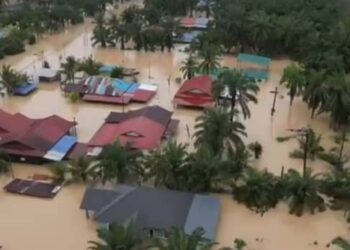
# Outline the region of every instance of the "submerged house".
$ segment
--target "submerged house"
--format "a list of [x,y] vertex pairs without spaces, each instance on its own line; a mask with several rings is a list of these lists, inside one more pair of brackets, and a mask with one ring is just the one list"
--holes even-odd
[[58,116],[54,115],[45,118],[37,119],[33,119],[19,113],[14,114],[10,114],[0,109],[0,151],[3,151],[9,155],[13,161],[36,163],[40,163],[50,161],[59,161],[65,159],[70,159],[73,155],[84,154],[82,147],[77,141],[76,137],[71,135],[75,128],[76,122],[68,121]]
[[136,187],[121,185],[114,190],[105,190],[88,188],[85,193],[80,208],[85,210],[88,218],[92,215],[95,220],[103,225],[107,225],[111,223],[125,224],[132,221],[136,235],[140,239],[151,237],[166,237],[168,232],[173,226],[182,229],[189,234],[193,232],[196,228],[201,227],[205,230],[204,238],[211,241],[215,241],[221,206],[218,198],[206,195],[167,190],[158,189],[146,187]]
[[142,150],[150,150],[159,146],[163,138],[170,137],[174,135],[177,129],[179,122],[179,120],[172,119],[172,112],[169,111],[158,106],[149,106],[147,107],[125,113],[111,112],[105,120],[105,122],[95,134],[88,144],[89,151],[88,155],[98,155],[104,146],[112,144],[118,140],[123,144],[129,144],[133,149]]
[[158,90],[158,86],[153,84],[147,84],[131,83],[123,80],[100,76],[91,76],[81,81],[77,84],[66,84],[64,90],[67,93],[78,93],[82,98],[82,100],[90,102],[110,103],[111,104],[127,104],[131,102],[145,103],[152,99]]
[[172,103],[176,106],[183,106],[199,108],[210,108],[215,106],[215,102],[214,98],[212,94],[212,81],[211,77],[207,76],[198,76],[200,77],[195,77],[191,79],[184,82],[175,95]]

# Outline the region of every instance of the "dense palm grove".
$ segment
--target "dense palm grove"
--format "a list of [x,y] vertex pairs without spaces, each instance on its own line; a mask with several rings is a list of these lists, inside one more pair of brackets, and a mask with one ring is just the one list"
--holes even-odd
[[[145,0],[144,8],[130,7],[120,16],[105,17],[104,13],[98,13],[95,18],[96,25],[93,31],[93,43],[102,47],[118,46],[122,49],[131,48],[139,50],[173,49],[173,32],[179,32],[175,17],[194,14],[198,9],[212,18],[208,30],[200,35],[195,43],[190,45],[188,58],[182,62],[181,69],[185,78],[191,79],[198,70],[201,74],[222,71],[212,86],[217,104],[215,108],[206,110],[197,118],[193,138],[195,150],[189,150],[189,145],[170,140],[158,149],[150,152],[136,152],[118,142],[105,147],[99,157],[82,157],[73,161],[59,163],[52,167],[57,181],[67,183],[77,181],[92,184],[101,182],[141,184],[150,183],[157,187],[194,192],[231,192],[234,199],[261,215],[272,209],[280,202],[287,202],[290,213],[299,216],[306,212],[321,212],[328,208],[345,210],[347,216],[350,199],[350,172],[345,165],[349,160],[343,148],[347,141],[346,127],[349,121],[350,111],[350,20],[344,16],[338,2],[326,0],[311,0],[306,2],[301,0],[232,0],[202,1],[200,7],[197,0]],[[295,170],[282,171],[278,177],[266,171],[257,170],[249,165],[253,153],[257,159],[262,153],[262,146],[257,142],[245,145],[246,127],[237,120],[237,115],[249,120],[251,115],[249,104],[258,102],[256,95],[259,90],[257,84],[249,81],[240,70],[221,69],[219,56],[225,53],[246,52],[272,56],[289,56],[297,62],[286,68],[280,82],[289,89],[290,105],[299,96],[307,103],[312,117],[325,112],[330,115],[332,128],[340,132],[335,141],[335,147],[327,153],[321,145],[321,136],[308,127],[308,142],[303,138],[298,140],[300,148],[290,153],[292,157],[302,158],[307,144],[306,158],[312,160],[319,158],[329,163],[330,171],[325,174],[314,174],[311,168],[307,168],[301,173]],[[133,249],[137,244],[130,232],[131,228],[114,225],[109,230],[99,229],[99,236],[105,243],[91,242],[91,249]],[[203,234],[199,231],[187,236],[177,229],[173,229],[166,243],[162,242],[157,245],[159,249],[195,249]],[[77,5],[88,14],[95,14],[90,7],[92,1],[66,2],[65,7]],[[0,155],[0,173],[11,170],[8,158],[4,155]],[[69,69],[75,68],[70,58],[63,64],[69,79],[74,78],[74,72],[69,73]],[[79,65],[94,73],[97,67],[91,60]],[[244,244],[238,240],[235,249],[243,249]],[[225,88],[230,96],[222,99],[221,94]],[[347,244],[341,239],[335,239],[334,244]],[[292,138],[277,138],[281,141]],[[204,250],[211,246],[202,245]],[[50,16],[42,20],[52,20]],[[183,244],[178,247],[175,243]],[[27,24],[32,22],[22,21]]]

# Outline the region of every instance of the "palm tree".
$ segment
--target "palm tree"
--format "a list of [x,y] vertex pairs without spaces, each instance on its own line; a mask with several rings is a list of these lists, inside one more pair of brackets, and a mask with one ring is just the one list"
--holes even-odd
[[99,70],[102,65],[102,63],[96,61],[91,57],[93,56],[89,56],[89,57],[79,63],[78,70],[80,70],[91,76],[97,75],[99,74]]
[[245,127],[243,124],[237,121],[232,121],[229,113],[227,113],[222,107],[215,108],[206,110],[203,114],[196,118],[196,123],[195,128],[196,130],[194,135],[195,139],[195,146],[199,149],[202,145],[206,145],[212,148],[213,152],[216,154],[233,145],[237,148],[237,147],[241,147],[244,145],[243,141],[241,137],[246,136]]
[[[320,153],[324,152],[324,148],[320,145],[321,143],[322,135],[318,134],[312,129],[310,129],[312,128],[308,129],[308,134],[307,157],[312,160],[316,160],[315,159]],[[303,158],[306,146],[306,140],[305,136],[301,136],[303,137],[297,138],[297,139],[299,143],[299,150],[294,150],[294,151],[290,153],[290,156],[294,158]]]
[[214,44],[212,44],[206,43],[203,48],[203,49],[199,51],[199,55],[202,59],[202,61],[199,65],[199,68],[201,72],[209,76],[211,72],[215,72],[220,66],[219,59],[219,48]]
[[111,33],[110,36],[114,43],[116,43],[120,42],[121,49],[124,50],[125,48],[125,44],[130,38],[130,32],[131,24],[128,24],[118,19],[116,15],[113,15],[110,19],[108,23],[108,26]]
[[145,157],[143,165],[147,171],[147,179],[152,178],[155,186],[163,186],[170,189],[181,190],[187,190],[187,185],[186,185],[184,176],[188,176],[185,174],[188,172],[186,167],[187,163],[187,159],[188,155],[186,149],[187,149],[187,145],[170,140],[165,144],[165,146],[159,149],[152,152]]
[[189,54],[189,55],[185,60],[181,62],[182,66],[181,65],[180,70],[183,74],[183,78],[187,78],[188,80],[194,77],[195,73],[196,70],[198,66],[197,62],[192,55],[193,54]]
[[307,168],[304,174],[302,175],[297,171],[293,169],[289,169],[289,170],[285,177],[285,196],[288,202],[290,214],[294,214],[297,216],[301,216],[308,209],[313,215],[317,209],[320,212],[324,211],[326,208],[324,200],[318,193],[319,188],[318,181],[319,183],[318,176],[320,175],[313,175],[311,169]]
[[271,16],[267,15],[265,11],[261,10],[262,11],[256,11],[249,15],[247,19],[249,36],[251,37],[251,40],[254,51],[258,51],[262,49],[266,44],[266,43],[270,36],[272,31],[273,31],[273,23],[272,25]]
[[69,56],[65,59],[67,60],[63,63],[61,63],[62,72],[66,77],[66,81],[70,84],[74,83],[75,78],[75,74],[78,69],[79,65],[79,62],[73,56]]
[[284,69],[282,77],[280,81],[280,84],[285,84],[288,89],[289,89],[290,100],[290,104],[291,106],[295,97],[301,95],[304,89],[305,85],[305,78],[303,70],[299,66],[295,64],[291,64]]
[[124,183],[127,181],[133,181],[136,179],[137,183],[143,174],[140,168],[139,159],[142,155],[142,153],[138,151],[133,151],[130,147],[130,145],[123,146],[118,140],[114,144],[110,145],[104,147],[99,157],[99,161],[98,165],[99,169],[99,175],[103,183],[107,181],[115,180],[119,183]]
[[95,28],[93,30],[93,35],[91,39],[93,42],[93,46],[95,46],[97,44],[101,44],[101,47],[105,48],[107,45],[108,44],[114,45],[114,43],[111,39],[111,36],[110,31],[106,25],[105,22],[103,13],[98,14],[95,19],[96,24]]
[[227,182],[232,180],[232,165],[230,161],[225,159],[219,154],[215,154],[210,147],[203,146],[195,152],[190,154],[188,158],[188,184],[191,192],[206,192],[219,191]]
[[252,143],[251,142],[248,146],[248,148],[254,153],[255,159],[258,159],[262,153],[263,152],[263,148],[261,144],[260,143],[256,141],[256,142]]
[[139,243],[134,234],[133,225],[130,223],[126,225],[120,225],[113,223],[106,228],[101,228],[97,229],[98,237],[100,241],[99,242],[95,241],[89,241],[90,246],[87,248],[90,250],[132,250],[136,248],[139,244]]
[[242,172],[241,178],[240,176],[233,186],[233,196],[238,202],[243,203],[250,209],[262,215],[271,208],[274,208],[282,197],[283,193],[280,188],[280,180],[272,174],[265,171],[261,172],[252,168],[249,168]]
[[340,237],[338,237],[332,240],[332,244],[335,245],[342,250],[350,250],[350,242]]
[[243,116],[245,119],[250,117],[251,115],[249,108],[247,103],[251,101],[257,103],[256,95],[260,88],[254,83],[249,80],[242,71],[234,70],[224,70],[219,76],[217,81],[215,81],[213,85],[223,86],[215,88],[227,88],[231,104],[231,119],[232,121],[235,112],[236,104],[238,103],[242,111]]
[[97,165],[94,161],[94,159],[83,156],[77,158],[70,161],[69,164],[69,169],[74,179],[81,181],[85,183],[96,178],[97,174]]
[[204,236],[204,230],[200,228],[195,229],[192,234],[188,234],[182,230],[174,227],[170,230],[169,235],[165,240],[160,239],[155,241],[155,248],[161,250],[209,250],[216,244],[209,242],[205,241]]
[[6,87],[9,94],[13,94],[16,88],[27,83],[28,81],[28,77],[24,74],[22,74],[13,69],[10,65],[3,65],[0,74],[0,82]]
[[311,70],[306,76],[306,84],[305,89],[303,95],[303,100],[307,103],[309,108],[311,108],[311,117],[313,118],[315,114],[315,112],[326,105],[328,98],[328,87],[326,83],[325,82],[326,74],[325,76],[326,71],[319,71]]
[[323,107],[321,107],[320,112],[330,112],[332,120],[332,125],[336,130],[340,126],[346,125],[349,119],[350,111],[349,112],[350,102],[350,75],[339,74],[335,74],[327,79],[329,88],[328,89],[328,96],[327,101]]

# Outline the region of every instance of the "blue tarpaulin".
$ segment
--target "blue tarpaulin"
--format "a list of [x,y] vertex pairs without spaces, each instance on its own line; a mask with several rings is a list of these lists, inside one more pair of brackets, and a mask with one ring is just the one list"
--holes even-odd
[[110,65],[104,65],[100,67],[99,72],[101,73],[110,74],[113,70],[115,67],[116,66]]
[[114,79],[112,80],[111,81],[112,85],[118,92],[125,93],[133,93],[138,89],[139,85],[140,84],[129,83],[120,79]]
[[15,88],[14,94],[20,96],[26,96],[30,94],[32,92],[37,89],[37,85],[32,83],[26,83],[25,85]]
[[77,143],[77,138],[73,136],[69,136],[67,135],[65,136],[64,136],[50,149],[44,157],[46,159],[52,160],[55,161],[61,161],[75,144]]

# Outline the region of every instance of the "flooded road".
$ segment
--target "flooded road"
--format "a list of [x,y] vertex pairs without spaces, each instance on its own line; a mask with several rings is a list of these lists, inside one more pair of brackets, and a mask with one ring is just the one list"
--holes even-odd
[[[81,184],[66,187],[52,200],[37,199],[14,195],[0,191],[0,243],[4,250],[81,250],[86,249],[87,241],[95,239],[95,223],[85,220],[85,215],[79,208],[84,188]],[[92,25],[88,20],[85,24],[73,27],[62,33],[44,37],[38,44],[27,49],[26,53],[1,60],[0,64],[9,64],[30,74],[39,69],[43,59],[47,60],[54,69],[59,67],[60,59],[70,55],[81,58],[91,55],[96,59],[106,64],[114,64],[139,69],[138,82],[155,83],[159,85],[159,91],[150,104],[159,105],[173,111],[171,100],[179,86],[174,80],[182,75],[179,71],[179,64],[186,57],[185,53],[178,51],[183,47],[177,47],[173,53],[124,51],[113,48],[106,49],[92,48],[90,40]],[[250,249],[263,250],[322,250],[327,249],[325,245],[336,236],[346,236],[349,229],[341,212],[327,212],[313,216],[306,215],[300,218],[289,215],[286,207],[282,205],[268,212],[263,218],[233,201],[230,196],[221,196],[222,204],[222,213],[218,233],[218,241],[222,245],[232,245],[234,238],[242,238],[249,243]],[[302,164],[301,160],[290,159],[288,153],[298,147],[296,140],[283,143],[276,143],[275,137],[288,135],[288,129],[303,127],[309,125],[323,136],[323,145],[327,148],[332,147],[331,132],[328,128],[329,120],[325,115],[312,120],[305,104],[298,98],[290,108],[286,89],[280,87],[276,105],[276,112],[273,118],[269,115],[274,96],[269,92],[279,85],[279,80],[284,67],[290,62],[286,60],[273,61],[269,82],[260,84],[259,102],[257,105],[251,104],[252,118],[245,122],[248,134],[247,142],[259,141],[264,146],[262,158],[251,162],[253,166],[262,169],[266,168],[277,175],[281,172],[281,166],[301,170]],[[73,104],[61,94],[58,84],[41,84],[39,90],[29,97],[12,97],[0,100],[0,107],[10,112],[20,112],[35,118],[56,114],[71,120],[75,118],[78,123],[78,136],[80,141],[87,142],[101,125],[110,111],[121,111],[121,107],[111,105],[88,103]],[[177,139],[182,142],[191,143],[191,139],[187,137],[186,126],[188,124],[192,135],[195,118],[202,112],[193,110],[177,108],[174,112],[174,117],[181,120]],[[36,173],[49,172],[45,167],[39,166],[15,165],[15,176],[25,178]],[[324,163],[316,161],[308,163],[316,171],[326,171],[327,167]],[[232,57],[224,57],[222,61],[223,66],[238,66]],[[3,176],[0,180],[0,186],[4,186],[10,179]],[[143,105],[131,104],[125,110],[137,109]],[[263,238],[261,242],[255,238]],[[317,241],[317,245],[312,244]]]

